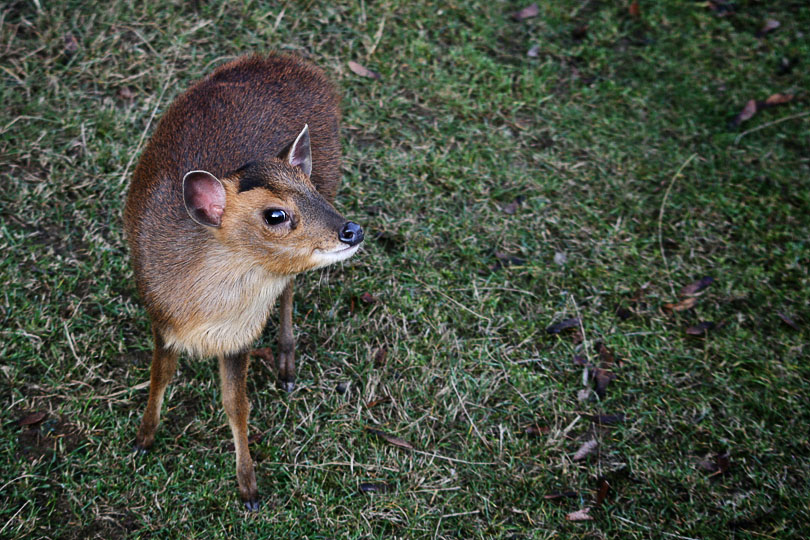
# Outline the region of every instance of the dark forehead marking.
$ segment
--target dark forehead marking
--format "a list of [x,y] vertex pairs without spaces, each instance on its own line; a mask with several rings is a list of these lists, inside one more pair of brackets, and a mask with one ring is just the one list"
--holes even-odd
[[289,183],[297,184],[295,175],[279,162],[271,162],[250,162],[243,166],[234,173],[239,175],[239,182],[238,191],[241,193],[256,188],[264,188],[274,192],[279,191],[284,191],[292,187]]

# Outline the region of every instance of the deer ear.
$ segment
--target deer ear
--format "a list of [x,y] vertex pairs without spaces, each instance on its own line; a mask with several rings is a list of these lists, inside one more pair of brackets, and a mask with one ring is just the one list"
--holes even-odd
[[306,123],[304,128],[295,140],[290,148],[287,160],[291,165],[300,167],[307,177],[311,176],[312,166],[312,161],[309,130]]
[[225,189],[221,181],[207,171],[197,170],[186,173],[183,179],[183,196],[186,209],[191,218],[199,224],[211,227],[219,227],[225,207],[226,199]]

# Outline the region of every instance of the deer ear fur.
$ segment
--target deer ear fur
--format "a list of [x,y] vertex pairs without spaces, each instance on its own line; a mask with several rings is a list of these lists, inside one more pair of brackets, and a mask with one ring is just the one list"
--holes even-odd
[[186,209],[190,217],[196,222],[202,225],[212,227],[219,227],[225,207],[226,199],[225,189],[221,181],[209,172],[201,170],[187,172],[183,179],[183,197]]
[[295,140],[290,148],[287,160],[291,165],[300,167],[307,177],[310,177],[312,169],[312,160],[310,140],[309,129],[306,123],[303,129]]

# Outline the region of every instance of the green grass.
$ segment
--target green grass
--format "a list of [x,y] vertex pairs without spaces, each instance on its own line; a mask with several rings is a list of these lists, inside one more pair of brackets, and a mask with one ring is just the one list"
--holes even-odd
[[[509,15],[524,5],[510,2],[289,3],[137,2],[132,3],[10,2],[1,7],[0,54],[0,233],[2,290],[0,493],[0,537],[103,538],[799,538],[808,536],[810,479],[808,329],[810,321],[810,118],[807,114],[810,9],[805,2],[736,2],[734,12],[721,17],[704,2],[640,2],[640,17],[632,17],[625,2],[542,1],[538,17],[516,22]],[[300,386],[291,396],[278,392],[270,363],[255,360],[249,384],[252,432],[265,434],[251,446],[264,505],[258,515],[246,514],[238,500],[229,431],[220,403],[216,362],[183,359],[170,390],[153,453],[137,457],[130,449],[146,402],[150,345],[148,321],[134,289],[119,213],[141,141],[174,96],[215,66],[239,54],[273,49],[296,51],[322,65],[343,91],[344,182],[337,205],[347,217],[364,225],[368,239],[364,250],[348,263],[298,278],[296,309]],[[597,364],[599,340],[615,352],[614,379],[602,399],[578,400],[583,378],[575,353]],[[793,103],[761,111],[736,129],[728,125],[749,99],[763,100],[775,93],[796,94]],[[666,312],[682,286],[708,275],[716,279],[689,311]],[[552,323],[580,316],[585,340],[545,332]],[[371,426],[410,441],[419,453],[392,446],[366,431]],[[352,59],[382,74],[380,81],[357,77],[346,64]],[[627,419],[613,426],[595,426],[586,415],[622,413]],[[704,320],[718,324],[705,338],[690,337],[684,330]],[[591,437],[599,440],[598,452],[579,462],[572,456]],[[729,468],[713,475],[702,462],[729,453]],[[18,419],[39,410],[48,416],[38,425],[20,427]],[[590,522],[570,523],[565,514],[591,506]],[[387,482],[387,493],[361,494],[363,482]],[[767,17],[782,23],[776,32],[755,36]],[[603,504],[595,503],[600,477],[611,484]],[[274,346],[275,319],[257,346]],[[498,268],[496,252],[524,260]],[[367,291],[380,300],[372,305],[358,299]],[[76,52],[66,51],[68,33],[76,38]],[[539,437],[525,433],[532,424],[545,429]],[[572,497],[544,498],[566,490]]]

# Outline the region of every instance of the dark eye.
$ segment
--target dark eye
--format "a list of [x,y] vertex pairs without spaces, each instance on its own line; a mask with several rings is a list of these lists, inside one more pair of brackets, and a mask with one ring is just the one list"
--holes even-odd
[[285,211],[278,209],[269,209],[264,212],[264,218],[265,222],[269,225],[278,225],[287,221],[288,217],[287,213]]

